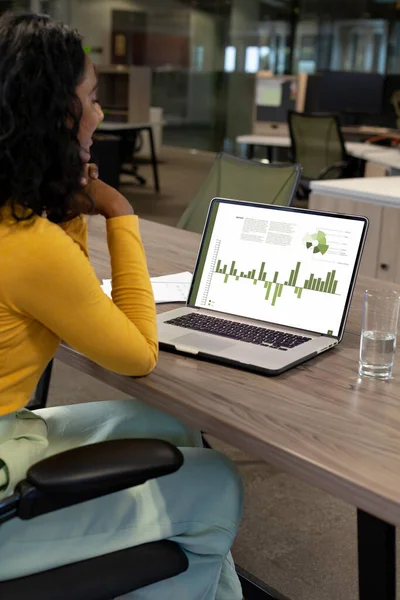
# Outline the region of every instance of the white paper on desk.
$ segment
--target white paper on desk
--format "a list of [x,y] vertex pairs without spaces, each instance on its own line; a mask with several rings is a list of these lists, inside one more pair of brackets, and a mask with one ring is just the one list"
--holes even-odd
[[192,279],[192,273],[187,272],[186,272],[151,278],[151,279],[156,304],[157,303],[180,302],[186,302],[188,297],[189,292]]
[[[188,297],[189,292],[192,279],[192,273],[188,272],[180,273],[151,278],[152,286],[156,304],[163,303],[186,302]],[[105,279],[101,286],[105,294],[111,298],[112,284],[110,279]]]

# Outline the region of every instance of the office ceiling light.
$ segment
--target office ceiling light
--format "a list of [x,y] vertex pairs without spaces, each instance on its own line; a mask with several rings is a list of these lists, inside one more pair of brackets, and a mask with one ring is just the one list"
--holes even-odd
[[245,63],[245,71],[248,73],[257,73],[259,69],[260,55],[258,46],[250,46],[246,48]]
[[228,46],[225,50],[224,72],[234,72],[236,68],[236,48],[233,46]]

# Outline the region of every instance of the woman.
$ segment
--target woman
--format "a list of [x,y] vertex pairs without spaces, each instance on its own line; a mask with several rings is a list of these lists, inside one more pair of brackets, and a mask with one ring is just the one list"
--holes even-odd
[[[238,475],[228,460],[215,452],[203,449],[200,434],[137,400],[84,404],[46,409],[32,413],[24,409],[44,367],[54,355],[61,338],[101,366],[127,375],[144,376],[156,365],[158,350],[154,302],[138,225],[131,206],[122,195],[99,180],[91,180],[87,174],[92,136],[103,116],[96,94],[97,82],[93,66],[84,53],[78,34],[45,16],[7,14],[0,19],[0,495],[8,495],[32,463],[67,449],[104,440],[132,437],[152,437],[168,440],[182,448],[185,464],[177,473],[110,496],[24,522],[14,519],[0,527],[0,580],[9,579],[155,540],[168,538],[178,542],[190,558],[188,572],[135,593],[135,600],[240,600],[241,591],[229,551],[236,533],[241,511],[241,487]],[[105,217],[112,270],[113,302],[103,294],[88,259],[86,223],[81,213],[94,211]]]

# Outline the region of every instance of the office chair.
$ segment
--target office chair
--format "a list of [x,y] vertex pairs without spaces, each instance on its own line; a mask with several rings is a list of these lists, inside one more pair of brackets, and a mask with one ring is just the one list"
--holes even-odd
[[177,225],[178,228],[199,233],[203,230],[210,202],[215,197],[219,197],[256,202],[266,204],[285,206],[290,205],[294,197],[299,184],[302,170],[300,166],[295,164],[267,164],[240,158],[223,153],[217,156],[209,175],[183,214]]
[[30,410],[34,410],[41,409],[46,407],[52,372],[53,364],[53,360],[51,360],[43,372],[41,376],[37,386],[31,399],[27,407]]
[[[121,136],[120,155],[121,166],[120,171],[121,173],[131,175],[135,177],[137,181],[137,185],[142,186],[146,185],[146,179],[139,174],[138,169],[138,165],[135,159],[135,155],[141,150],[143,143],[142,137],[140,132],[130,132]],[[130,164],[129,168],[124,167],[125,164]]]
[[120,173],[127,174],[135,177],[137,185],[142,186],[146,185],[146,179],[139,174],[138,169],[139,169],[135,155],[141,150],[142,144],[142,137],[140,132],[133,131],[119,132],[116,130],[115,132],[101,131],[95,134],[91,151],[92,160],[98,164],[102,180],[118,190],[120,183]]
[[116,189],[119,189],[120,175],[120,159],[119,155],[120,149],[120,140],[118,136],[108,135],[102,135],[98,132],[93,138],[93,144],[91,150],[91,160],[97,164],[103,181]]
[[393,93],[390,100],[394,108],[396,115],[396,126],[399,130],[400,126],[400,90],[397,90],[393,92]]
[[[18,484],[13,495],[0,500],[0,525],[13,518],[25,520],[141,484],[150,479],[170,474],[178,470],[183,465],[183,456],[175,446],[161,440],[141,439],[137,440],[120,440],[103,442],[66,451],[43,460],[29,468],[26,479]],[[0,582],[0,598],[18,600],[111,600],[149,585],[175,576],[187,570],[189,561],[178,545],[168,540],[163,540],[134,547],[19,578]]]
[[288,112],[288,121],[292,147],[292,160],[296,163],[300,163],[303,168],[303,173],[299,189],[299,197],[308,198],[310,191],[310,184],[311,180],[336,179],[348,176],[350,160],[347,154],[338,116],[333,114],[300,113],[293,111]]

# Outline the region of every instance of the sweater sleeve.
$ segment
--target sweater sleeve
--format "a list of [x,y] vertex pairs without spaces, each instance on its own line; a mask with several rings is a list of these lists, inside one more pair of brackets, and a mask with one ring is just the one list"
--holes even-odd
[[9,287],[9,301],[14,309],[40,322],[74,348],[101,366],[121,374],[136,376],[148,374],[155,367],[158,356],[158,348],[155,305],[139,230],[138,217],[131,215],[107,220],[107,239],[111,258],[113,291],[113,300],[109,299],[102,291],[92,266],[73,239],[61,231],[59,227],[48,224],[41,235],[28,240],[29,250],[23,263],[22,270]]

